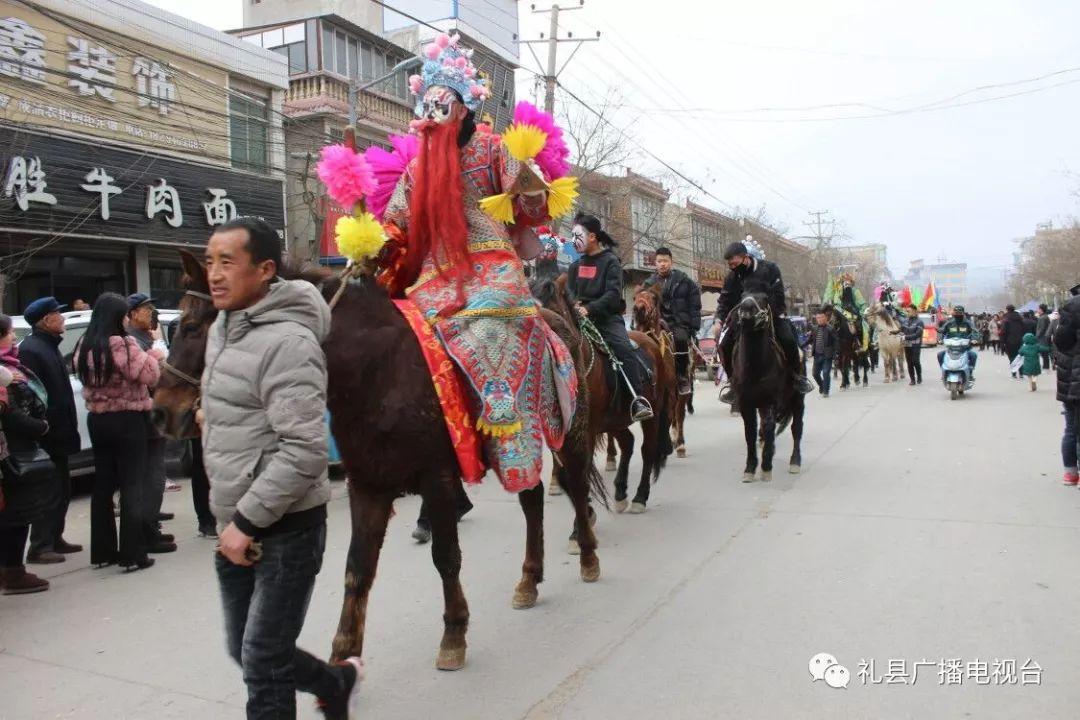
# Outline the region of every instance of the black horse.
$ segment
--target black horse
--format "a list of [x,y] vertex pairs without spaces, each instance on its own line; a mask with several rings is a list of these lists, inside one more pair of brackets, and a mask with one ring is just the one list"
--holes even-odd
[[871,364],[868,352],[862,349],[862,340],[860,332],[869,332],[864,326],[857,325],[853,328],[851,323],[839,312],[834,312],[831,322],[838,335],[838,345],[837,358],[842,380],[841,390],[848,390],[851,385],[851,376],[853,372],[855,385],[858,386],[861,374],[863,387],[868,387]]
[[758,468],[757,442],[759,416],[762,426],[761,480],[771,481],[777,420],[790,418],[794,446],[788,469],[794,475],[801,470],[801,445],[805,407],[804,396],[795,389],[783,352],[776,339],[773,318],[765,294],[747,294],[735,310],[735,323],[730,331],[737,333],[732,356],[732,385],[737,398],[736,406],[743,419],[747,454],[743,482],[753,482]]

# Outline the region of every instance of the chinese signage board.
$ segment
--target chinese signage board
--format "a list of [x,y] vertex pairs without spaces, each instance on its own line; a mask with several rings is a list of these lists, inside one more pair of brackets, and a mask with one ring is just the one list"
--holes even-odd
[[173,152],[228,161],[228,140],[227,74],[221,70],[73,19],[39,13],[18,3],[0,0],[0,121],[62,129]]
[[697,266],[699,284],[704,288],[721,289],[723,285],[724,278],[728,272],[728,268],[722,264],[699,259]]
[[97,144],[60,139],[8,127],[0,127],[0,232],[11,230],[66,236],[186,244],[204,244],[215,227],[239,215],[261,216],[280,232],[284,227],[282,181],[143,152],[117,149]]

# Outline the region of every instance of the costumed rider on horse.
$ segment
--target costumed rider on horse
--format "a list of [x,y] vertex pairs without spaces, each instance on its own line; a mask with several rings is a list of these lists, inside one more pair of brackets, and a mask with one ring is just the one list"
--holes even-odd
[[[516,494],[540,483],[544,443],[559,450],[576,408],[576,375],[571,353],[542,317],[528,285],[522,260],[538,256],[541,247],[532,228],[569,210],[576,192],[576,180],[566,177],[563,147],[551,147],[558,134],[552,118],[524,102],[515,109],[515,123],[500,136],[475,123],[475,115],[490,92],[472,62],[472,51],[459,46],[460,36],[443,35],[424,48],[425,61],[421,73],[410,78],[410,88],[417,97],[414,137],[391,137],[396,152],[365,153],[389,199],[369,195],[368,208],[380,218],[388,241],[379,255],[380,281],[394,298],[408,297],[402,313],[415,313],[419,326],[409,319],[423,346],[431,332],[460,372],[470,405],[467,420],[481,435],[484,465],[496,471],[505,489]],[[550,149],[555,157],[542,156]]]
[[880,282],[881,291],[879,301],[881,305],[891,313],[898,322],[903,322],[905,319],[901,310],[901,306],[896,291],[892,288],[890,279],[884,276]]
[[855,285],[854,277],[849,273],[845,273],[840,277],[838,297],[829,298],[825,301],[832,304],[839,314],[838,322],[847,321],[852,331],[859,343],[859,352],[868,352],[870,345],[870,328],[865,319],[866,304],[861,293]]
[[[779,267],[774,263],[764,259],[764,253],[751,237],[747,235],[747,244],[735,241],[726,248],[724,256],[731,270],[724,281],[716,313],[716,326],[729,326],[720,342],[721,358],[726,375],[730,378],[732,374],[731,359],[737,334],[730,330],[732,312],[746,294],[764,294],[772,314],[775,337],[783,352],[788,370],[792,374],[795,388],[799,393],[806,394],[814,390],[814,385],[806,376],[794,328],[786,313],[785,287]],[[729,380],[721,393],[720,400],[728,404],[735,404],[736,397]]]
[[689,395],[693,391],[689,368],[694,367],[691,358],[691,346],[701,325],[701,290],[693,280],[682,271],[673,268],[673,255],[667,247],[659,247],[655,255],[657,272],[645,281],[644,287],[659,285],[662,291],[661,315],[674,339],[676,372],[678,380],[678,391],[680,395]]
[[653,410],[642,394],[645,365],[628,334],[623,315],[626,305],[623,295],[622,266],[613,249],[617,242],[602,229],[600,221],[593,215],[579,214],[575,219],[572,235],[575,246],[584,255],[568,269],[567,291],[580,316],[593,324],[621,367],[619,373],[632,390],[631,415],[634,421],[644,421],[653,417]]
[[[974,373],[978,356],[974,347],[976,342],[981,338],[980,334],[968,319],[964,307],[956,304],[953,309],[952,318],[942,326],[939,335],[941,343],[950,338],[959,338],[968,339],[971,343],[968,353],[969,363],[969,381],[974,382],[975,378]],[[944,359],[946,352],[943,350],[938,352],[937,356],[939,367],[943,368]]]

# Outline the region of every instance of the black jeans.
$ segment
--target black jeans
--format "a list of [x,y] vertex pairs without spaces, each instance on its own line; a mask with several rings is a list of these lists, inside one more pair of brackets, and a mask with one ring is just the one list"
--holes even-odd
[[46,552],[53,551],[57,542],[62,538],[66,522],[66,516],[69,506],[71,494],[71,482],[68,456],[65,452],[49,451],[49,456],[55,466],[60,488],[58,503],[38,521],[33,524],[31,529],[29,554],[33,556]]
[[[594,322],[613,354],[622,364],[624,370],[634,390],[635,395],[643,395],[643,370],[637,352],[632,345],[623,320],[621,316],[615,316],[604,320],[598,320]],[[616,387],[621,389],[623,385],[623,379],[616,377]]]
[[691,366],[690,347],[690,341],[691,333],[688,329],[679,327],[674,329],[673,333],[675,356],[675,362],[676,374],[678,378],[685,378],[689,377],[688,371]]
[[209,482],[203,461],[203,452],[200,438],[196,438],[190,441],[191,463],[191,487],[193,504],[199,526],[215,526],[216,522],[209,505]]
[[[91,564],[115,562],[124,565],[134,564],[146,557],[146,539],[149,533],[147,521],[144,514],[149,418],[146,412],[125,411],[88,415],[88,427],[94,452],[95,470],[91,511]],[[119,547],[117,543],[117,531],[113,510],[113,494],[118,488],[120,492],[120,518]]]
[[302,628],[316,577],[321,568],[326,538],[326,525],[270,536],[262,540],[262,558],[254,566],[244,567],[233,564],[220,554],[214,556],[223,605],[228,654],[241,666],[248,693],[247,720],[295,718],[297,689],[328,700],[344,694],[348,675],[345,668],[330,665],[296,647],[296,640]]
[[821,393],[825,395],[829,394],[831,386],[831,374],[833,361],[832,357],[821,355],[823,356],[815,356],[813,360],[813,377]]
[[908,372],[909,379],[912,381],[921,382],[922,378],[921,351],[921,346],[904,347],[905,356]]
[[23,525],[11,527],[0,525],[0,568],[17,568],[23,566],[24,555],[31,526]]
[[1077,426],[1080,419],[1080,402],[1064,402],[1063,407],[1063,415],[1065,419],[1065,426],[1062,438],[1061,448],[1063,464],[1066,470],[1076,471],[1078,466],[1078,443]]

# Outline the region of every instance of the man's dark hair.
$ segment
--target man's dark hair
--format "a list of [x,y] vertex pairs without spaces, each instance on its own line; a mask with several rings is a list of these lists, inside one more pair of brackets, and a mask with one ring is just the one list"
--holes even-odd
[[662,256],[666,256],[670,258],[673,257],[671,250],[665,246],[660,246],[655,252],[656,257]]
[[612,248],[617,245],[616,241],[606,232],[603,230],[602,225],[599,219],[592,215],[584,213],[579,213],[574,220],[574,224],[579,225],[588,232],[596,235],[600,244],[608,248]]
[[748,255],[749,253],[745,244],[741,242],[733,242],[727,246],[724,252],[724,259],[729,260],[739,255]]
[[235,219],[218,227],[213,234],[243,229],[247,231],[248,237],[246,248],[251,256],[253,265],[268,260],[272,260],[275,264],[276,272],[280,273],[283,268],[281,241],[276,231],[263,219],[251,216],[244,216]]
[[1008,312],[1012,312],[1016,309],[1014,305],[1011,304],[1007,304],[1005,310]]
[[1047,313],[1049,310],[1048,305],[1044,303],[1039,304],[1039,308],[1043,313]]

